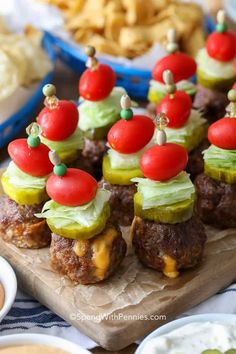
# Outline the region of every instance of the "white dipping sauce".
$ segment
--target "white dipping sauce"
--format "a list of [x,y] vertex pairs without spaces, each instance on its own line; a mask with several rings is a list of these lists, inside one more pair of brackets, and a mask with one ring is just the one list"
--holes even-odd
[[151,339],[144,347],[141,353],[146,354],[200,354],[207,349],[217,349],[223,352],[233,348],[236,349],[236,323],[228,322],[221,323],[215,322],[198,322],[185,325],[164,335]]

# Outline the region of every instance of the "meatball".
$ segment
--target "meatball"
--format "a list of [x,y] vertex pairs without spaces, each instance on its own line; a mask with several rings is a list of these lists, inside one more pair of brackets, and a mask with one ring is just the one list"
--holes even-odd
[[35,213],[41,212],[44,203],[37,205],[19,205],[14,201],[10,199],[5,195],[0,197],[0,237],[5,241],[11,243],[20,248],[38,249],[50,245],[51,236],[50,231],[44,219],[40,219],[35,217]]
[[111,209],[111,221],[118,224],[122,226],[130,226],[134,217],[134,195],[137,191],[137,188],[135,184],[127,185],[123,185],[111,184],[102,179],[99,184],[111,192],[111,196],[109,202]]
[[50,249],[51,261],[52,267],[60,273],[68,276],[73,281],[80,284],[91,284],[100,282],[112,275],[120,265],[126,253],[126,244],[118,227],[108,223],[103,231],[95,237],[85,240],[76,240],[65,238],[55,234],[52,234],[52,240]]
[[204,245],[206,241],[206,236],[204,227],[197,217],[193,216],[192,218],[185,222],[177,224],[164,224],[135,217],[131,229],[131,233],[133,240],[133,245],[136,253],[139,259],[144,265],[162,272],[169,277],[175,278],[178,274],[178,269],[190,268],[196,266],[201,261],[203,253]]
[[226,94],[208,89],[201,86],[202,85],[197,85],[197,92],[193,103],[193,107],[197,109],[201,109],[204,113],[204,117],[208,118],[209,122],[211,123],[224,116],[225,114],[225,109],[228,104],[228,102]]
[[236,227],[236,184],[229,184],[219,181],[213,179],[202,173],[195,180],[195,184],[197,195],[196,211],[201,219],[204,223],[209,224],[218,228],[232,228]]
[[202,173],[204,170],[204,162],[202,152],[209,147],[209,143],[207,139],[204,139],[202,143],[199,146],[189,153],[189,157],[188,164],[186,169],[188,173],[190,173],[192,181],[193,180],[194,180],[198,174]]
[[85,160],[87,160],[86,165],[86,169],[87,171],[91,171],[95,178],[96,177],[98,181],[102,176],[102,166],[103,156],[104,154],[107,150],[108,149],[106,145],[107,141],[105,140],[91,140],[87,138],[85,138],[85,146],[83,150],[82,155]]

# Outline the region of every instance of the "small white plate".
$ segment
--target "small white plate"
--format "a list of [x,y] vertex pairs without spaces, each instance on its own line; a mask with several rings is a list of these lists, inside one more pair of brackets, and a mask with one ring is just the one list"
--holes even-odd
[[84,349],[78,345],[66,340],[59,337],[48,335],[40,334],[36,334],[30,333],[32,334],[17,334],[0,337],[0,348],[3,347],[11,346],[36,344],[45,345],[53,347],[64,350],[66,353],[71,354],[90,354],[92,353]]
[[137,349],[135,353],[136,354],[144,354],[143,350],[146,343],[150,341],[152,339],[170,332],[187,324],[195,322],[236,322],[236,315],[234,314],[226,314],[218,313],[220,314],[215,314],[211,313],[213,314],[207,314],[195,315],[182,318],[168,323],[155,330],[152,332],[145,338]]
[[5,316],[6,316],[13,304],[15,300],[17,289],[17,282],[16,277],[14,271],[9,263],[2,257],[0,257],[0,282],[2,283],[4,290],[5,294],[5,298],[3,307],[0,311],[0,323]]

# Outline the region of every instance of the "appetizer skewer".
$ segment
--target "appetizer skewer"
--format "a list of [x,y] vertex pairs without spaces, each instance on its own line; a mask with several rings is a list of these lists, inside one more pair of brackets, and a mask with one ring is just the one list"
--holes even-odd
[[4,195],[0,197],[1,212],[0,213],[0,238],[21,248],[39,248],[47,246],[50,242],[50,231],[43,219],[38,220],[35,216],[42,208],[43,203],[49,198],[46,192],[46,182],[48,175],[52,172],[53,166],[48,158],[49,148],[40,142],[39,134],[40,132],[39,127],[36,123],[32,123],[27,129],[28,139],[18,139],[11,142],[8,147],[9,154],[12,160],[3,175],[1,179]]
[[120,103],[121,96],[127,92],[121,87],[115,87],[116,76],[112,68],[106,64],[99,63],[99,62],[95,56],[96,52],[94,47],[88,46],[85,50],[88,57],[86,64],[87,68],[80,78],[79,87],[80,103],[78,109],[80,114],[79,127],[84,132],[85,138],[85,147],[83,153],[84,158],[90,162],[91,166],[91,170],[94,169],[94,173],[97,177],[101,178],[102,161],[103,155],[106,150],[107,134],[111,126],[119,119]]
[[39,114],[37,118],[37,121],[41,128],[41,141],[52,150],[56,150],[64,163],[71,164],[78,164],[78,160],[80,159],[82,150],[84,146],[84,140],[82,131],[78,127],[79,116],[77,106],[72,101],[60,100],[56,97],[56,90],[55,86],[51,84],[46,84],[43,89],[43,92],[46,97],[44,101],[45,106]]
[[201,261],[206,237],[203,225],[194,215],[194,210],[195,192],[194,187],[188,175],[184,170],[187,164],[188,158],[187,152],[185,148],[176,144],[166,142],[166,135],[164,129],[167,124],[167,117],[161,112],[157,118],[158,133],[157,136],[157,144],[145,151],[140,161],[140,165],[143,175],[147,178],[135,178],[131,181],[138,183],[137,188],[138,192],[134,195],[134,204],[135,216],[131,228],[131,234],[135,251],[138,257],[143,264],[147,266],[163,272],[167,277],[176,278],[179,274],[180,269],[193,267]]
[[174,84],[172,72],[166,69],[163,73],[163,81],[165,82],[167,95],[160,101],[156,111],[157,114],[161,112],[165,113],[168,118],[168,122],[165,131],[167,136],[168,142],[173,142],[184,146],[190,154],[187,169],[193,178],[203,171],[203,167],[202,150],[208,147],[207,139],[205,139],[207,132],[207,120],[203,118],[201,112],[192,108],[192,102],[189,96],[186,92],[177,89],[175,84]]
[[184,53],[179,51],[179,47],[177,43],[176,32],[174,29],[170,29],[167,34],[167,38],[168,42],[166,48],[169,54],[164,57],[157,62],[154,67],[152,71],[152,79],[150,82],[150,86],[148,94],[148,98],[150,102],[155,103],[159,103],[162,98],[167,94],[165,83],[163,80],[163,72],[168,69],[172,71],[173,75],[174,82],[176,85],[178,90],[183,90],[193,98],[196,92],[196,87],[189,79],[194,76],[197,68],[194,59],[188,55]]
[[131,106],[131,102],[128,94],[121,97],[121,105],[122,109],[120,114],[121,119],[113,125],[108,134],[108,140],[109,148],[107,153],[103,159],[103,178],[104,188],[105,188],[111,191],[110,205],[112,212],[112,219],[119,223],[120,225],[127,226],[131,224],[134,215],[133,202],[133,197],[136,191],[136,185],[131,182],[131,178],[143,176],[139,166],[140,158],[144,150],[151,141],[153,136],[155,127],[152,119],[147,116],[141,115],[134,115]]
[[46,188],[48,194],[52,199],[45,204],[41,212],[36,216],[40,218],[46,218],[48,225],[52,232],[52,241],[50,249],[51,261],[53,267],[59,272],[66,275],[73,281],[77,283],[86,284],[97,283],[107,278],[116,271],[125,256],[126,250],[126,244],[122,237],[121,232],[118,226],[112,224],[109,219],[110,213],[109,200],[110,192],[98,187],[97,181],[88,173],[79,169],[69,168],[62,164],[58,156],[55,152],[50,152],[50,158],[54,166],[54,173],[49,177]]
[[194,102],[195,107],[204,111],[204,115],[212,122],[222,117],[225,113],[225,108],[227,104],[227,99],[225,92],[230,89],[236,79],[234,67],[234,63],[236,52],[236,34],[228,30],[225,21],[225,14],[223,10],[220,10],[217,15],[217,22],[216,31],[209,35],[206,43],[206,47],[201,49],[198,54],[196,60],[198,65],[197,72],[197,80],[198,84],[197,89],[197,93]]
[[236,204],[236,169],[235,165],[236,159],[236,90],[230,90],[228,94],[228,98],[230,101],[230,111],[229,115],[222,118],[210,126],[208,132],[208,139],[212,145],[208,149],[203,152],[204,156],[204,173],[200,174],[195,180],[195,184],[198,197],[197,204],[197,210],[198,214],[203,221],[216,227],[223,228],[236,227],[236,216],[235,212]]

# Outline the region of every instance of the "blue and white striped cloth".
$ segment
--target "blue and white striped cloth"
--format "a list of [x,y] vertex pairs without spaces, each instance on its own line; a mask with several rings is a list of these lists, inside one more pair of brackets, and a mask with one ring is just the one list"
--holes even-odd
[[[33,299],[19,291],[18,292],[14,305],[0,325],[0,335],[4,335],[9,334],[25,332],[32,333],[41,333],[54,335],[65,338],[80,345],[86,349],[90,349],[96,346],[97,344],[78,330],[64,321],[64,320]],[[205,313],[232,313],[236,314],[236,283],[221,291],[217,294],[184,314],[185,316],[189,315]]]

